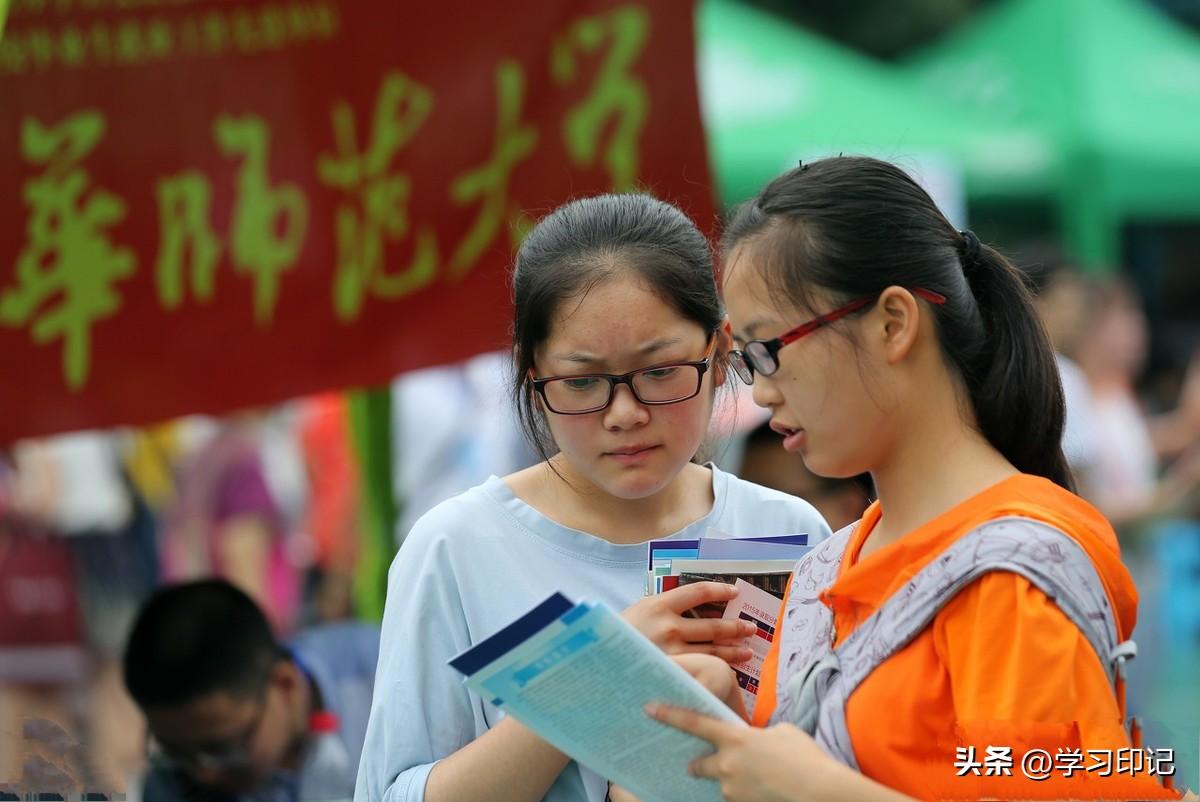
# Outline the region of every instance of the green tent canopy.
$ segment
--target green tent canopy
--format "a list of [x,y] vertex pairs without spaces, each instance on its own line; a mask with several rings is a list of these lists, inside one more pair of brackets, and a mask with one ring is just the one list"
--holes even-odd
[[1002,125],[981,121],[972,109],[953,106],[929,95],[893,69],[837,45],[767,13],[726,0],[704,0],[698,11],[698,56],[701,98],[715,171],[723,201],[732,204],[750,197],[772,178],[804,159],[840,153],[868,154],[895,161],[907,167],[938,160],[964,179],[971,197],[1038,195],[1049,191],[1045,181],[1052,151],[1036,129],[1018,124]]
[[1053,149],[1044,181],[1048,199],[1058,205],[1065,239],[1078,259],[1091,266],[1112,266],[1120,256],[1120,229],[1124,222],[1200,217],[1200,40],[1142,0],[1011,0],[981,15],[978,20],[911,60],[909,73],[947,102],[993,117],[997,125],[1032,126]]

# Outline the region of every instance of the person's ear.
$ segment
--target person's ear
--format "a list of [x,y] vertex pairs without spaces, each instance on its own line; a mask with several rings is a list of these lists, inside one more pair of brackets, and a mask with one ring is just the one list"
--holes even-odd
[[288,696],[292,696],[303,686],[304,680],[303,673],[298,664],[290,659],[280,659],[273,665],[268,677],[268,682],[281,690]]
[[[523,392],[530,393],[533,407],[539,412],[544,412],[542,400],[539,394],[533,389],[532,380],[535,375],[535,367],[531,364],[522,380],[524,385]],[[521,357],[520,350],[514,346],[513,353],[513,367],[514,373],[521,369]]]
[[728,377],[729,368],[727,358],[728,354],[732,347],[732,327],[727,315],[716,334],[717,341],[713,351],[714,373],[714,386],[719,387],[725,383]]
[[871,335],[875,344],[879,346],[887,363],[896,364],[907,358],[917,340],[921,321],[920,306],[911,292],[903,287],[891,286],[882,292],[875,307],[876,325],[871,328]]
[[534,371],[530,367],[525,380],[525,392],[529,393],[531,397],[531,401],[534,409],[541,413],[545,413],[544,405],[542,397],[540,393],[536,391],[533,385]]
[[727,315],[723,321],[718,332],[718,342],[715,350],[724,358],[732,348],[733,342],[732,327],[730,319]]

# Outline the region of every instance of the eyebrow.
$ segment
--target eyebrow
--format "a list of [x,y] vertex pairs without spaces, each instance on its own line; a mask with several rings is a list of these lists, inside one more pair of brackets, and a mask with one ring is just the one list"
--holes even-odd
[[[554,359],[583,364],[596,364],[606,362],[605,358],[587,352],[573,351],[568,353],[554,355]],[[638,355],[650,355],[667,347],[682,342],[682,337],[676,336],[656,339],[636,349]]]

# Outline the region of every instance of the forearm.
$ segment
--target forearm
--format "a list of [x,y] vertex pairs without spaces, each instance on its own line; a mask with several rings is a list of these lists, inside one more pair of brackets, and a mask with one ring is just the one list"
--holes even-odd
[[505,718],[497,726],[437,764],[429,776],[425,791],[425,802],[456,802],[467,799],[477,802],[535,802],[541,800],[567,765],[570,759],[512,718]]
[[[785,789],[773,788],[769,790],[759,788],[759,793],[750,792],[754,798],[787,799],[797,802],[917,802],[917,800],[885,786],[843,765],[826,764],[805,778],[798,778],[793,786]],[[626,790],[612,785],[610,792],[611,802],[643,802]],[[743,802],[749,798],[740,794],[733,799]]]
[[915,799],[883,785],[841,764],[837,764],[836,768],[822,784],[821,790],[810,798],[818,799],[822,802],[917,802]]

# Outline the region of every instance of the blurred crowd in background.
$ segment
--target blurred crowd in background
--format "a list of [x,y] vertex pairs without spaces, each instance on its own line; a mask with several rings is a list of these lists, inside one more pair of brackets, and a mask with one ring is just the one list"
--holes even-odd
[[[55,743],[78,779],[90,787],[124,789],[145,765],[145,726],[121,683],[120,662],[130,625],[141,601],[162,583],[205,576],[227,577],[259,602],[282,638],[314,623],[351,618],[379,619],[387,564],[414,521],[435,504],[482,481],[530,465],[537,459],[521,435],[509,400],[511,356],[501,352],[397,377],[388,394],[391,444],[366,457],[349,392],[308,397],[223,418],[190,417],[136,430],[80,432],[0,446],[0,786],[24,776],[23,787],[39,787],[38,771],[54,772],[57,759],[27,745]],[[1067,407],[1065,449],[1081,493],[1113,521],[1142,596],[1138,659],[1131,672],[1131,707],[1146,719],[1148,741],[1176,747],[1182,784],[1196,786],[1200,739],[1200,455],[1200,272],[1200,230],[1195,223],[1125,227],[1121,264],[1086,271],[1070,263],[1051,210],[1035,204],[995,215],[970,207],[971,227],[1025,269],[1059,359]],[[784,452],[743,386],[724,393],[706,453],[722,468],[811,501],[835,530],[857,519],[872,497],[869,478],[828,479],[809,474],[799,456]],[[757,2],[814,30],[879,57],[894,58],[999,3],[947,0],[901,4],[884,1],[832,4],[822,13],[803,3]],[[1185,24],[1200,25],[1200,3],[1159,2]],[[718,173],[730,173],[742,163],[724,162],[720,137],[713,146]],[[767,175],[745,179],[756,187]]]

